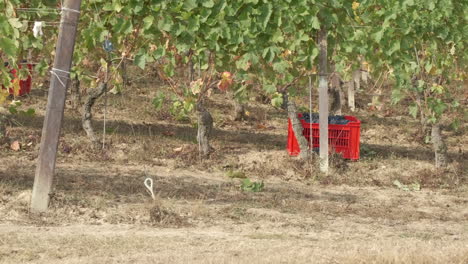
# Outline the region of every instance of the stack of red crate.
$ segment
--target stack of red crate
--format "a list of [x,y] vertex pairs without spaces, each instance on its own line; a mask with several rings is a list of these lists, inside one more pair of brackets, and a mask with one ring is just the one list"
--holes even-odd
[[[23,80],[19,80],[19,85],[20,87],[18,95],[21,96],[25,95],[30,93],[32,84],[32,76],[31,78],[33,66],[32,64],[19,64],[19,69],[20,69],[26,65],[29,71],[29,74],[27,78]],[[12,84],[18,77],[17,70],[13,68],[10,72],[12,79]],[[14,91],[12,87],[9,87],[9,93],[14,95]],[[5,87],[2,88],[5,89]]]
[[[328,127],[329,133],[329,148],[331,152],[341,153],[344,159],[358,160],[360,155],[360,126],[361,122],[355,117],[351,116],[344,116],[349,122],[345,125],[330,124]],[[302,133],[309,142],[309,148],[319,148],[319,124],[315,123],[307,123],[302,119],[302,114],[297,114],[301,122],[303,129]],[[300,153],[300,149],[289,119],[288,120],[288,135],[287,150],[291,156],[296,156]]]

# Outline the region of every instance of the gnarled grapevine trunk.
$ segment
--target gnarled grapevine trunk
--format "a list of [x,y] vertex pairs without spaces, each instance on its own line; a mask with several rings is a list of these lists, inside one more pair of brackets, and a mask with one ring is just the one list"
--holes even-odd
[[191,82],[195,80],[195,76],[194,65],[193,61],[190,59],[188,63],[188,81]]
[[441,132],[441,127],[439,123],[436,123],[432,125],[432,129],[431,134],[433,146],[435,154],[435,164],[436,168],[446,168],[448,163],[447,151],[447,147],[444,139]]
[[82,123],[83,128],[85,131],[88,137],[91,141],[95,147],[101,146],[100,145],[99,140],[96,136],[94,132],[94,130],[92,126],[92,108],[98,98],[102,96],[105,92],[107,88],[107,83],[100,83],[98,87],[96,89],[92,89],[89,93],[84,104],[83,110]]
[[213,150],[213,149],[209,143],[210,136],[213,128],[213,119],[210,113],[200,104],[197,106],[198,122],[198,128],[197,139],[199,146],[199,151],[201,156],[207,157]]
[[234,99],[234,119],[235,121],[239,121],[247,119],[246,113],[245,110],[245,106]]
[[415,93],[416,98],[416,102],[418,106],[419,109],[420,119],[421,128],[420,133],[421,138],[425,141],[426,137],[430,135],[431,133],[431,127],[429,126],[428,119],[425,112],[423,104],[423,99],[421,98],[421,94],[418,92]]
[[6,132],[8,120],[7,116],[2,113],[0,113],[0,144],[4,143],[6,138]]
[[342,97],[343,97],[342,93],[341,84],[341,80],[340,76],[336,73],[333,73],[331,77],[330,84],[330,91],[332,95],[331,105],[330,110],[332,114],[337,115],[342,115],[342,102],[343,104]]
[[281,106],[282,109],[287,110],[288,106],[289,98],[287,90],[286,90],[282,92],[281,92],[283,100],[283,102]]
[[295,103],[289,100],[288,105],[288,116],[291,122],[294,133],[295,136],[298,142],[300,148],[300,152],[299,157],[302,159],[307,159],[309,156],[310,151],[309,150],[309,145],[307,140],[303,135],[303,128],[301,123],[297,115],[297,111]]
[[129,77],[128,79],[127,66],[127,59],[125,58],[124,57],[121,63],[121,70],[122,78],[123,90],[125,90],[125,87],[130,84]]
[[80,81],[77,76],[72,82],[71,87],[71,97],[72,105],[73,109],[78,109],[79,106],[81,106],[81,102],[80,85]]

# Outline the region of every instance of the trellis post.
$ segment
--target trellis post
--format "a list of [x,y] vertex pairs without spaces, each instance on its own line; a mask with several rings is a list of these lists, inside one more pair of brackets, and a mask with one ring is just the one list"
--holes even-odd
[[77,24],[79,19],[81,0],[65,0],[62,7],[61,20],[55,55],[54,64],[51,73],[51,78],[46,111],[43,127],[40,148],[31,200],[31,212],[45,212],[48,208],[54,173],[58,146],[64,111],[66,92],[70,79],[69,71],[71,67],[77,29]]
[[323,25],[318,33],[319,51],[319,135],[320,139],[319,140],[320,167],[320,171],[324,173],[328,173],[329,164],[328,141],[328,115],[329,111],[328,106],[328,84],[327,61],[327,31]]

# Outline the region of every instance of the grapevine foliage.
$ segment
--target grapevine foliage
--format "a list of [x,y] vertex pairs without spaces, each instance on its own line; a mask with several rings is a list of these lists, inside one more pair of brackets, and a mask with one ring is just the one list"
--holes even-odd
[[409,109],[411,115],[415,117],[419,114],[426,122],[437,122],[447,110],[456,111],[460,104],[453,94],[463,86],[455,84],[466,79],[466,68],[468,60],[468,55],[466,51],[468,36],[468,0],[415,0],[395,1],[367,0],[357,10],[362,24],[373,26],[357,30],[355,37],[366,52],[366,59],[371,62],[372,66],[380,70],[388,70],[395,81],[392,98],[395,103],[401,101],[404,97],[409,96],[413,102]]
[[[423,113],[433,121],[441,117],[443,113],[459,105],[452,95],[450,82],[466,79],[465,67],[468,55],[465,50],[468,37],[467,0],[366,0],[353,2],[346,0],[282,0],[278,1],[256,0],[237,1],[217,0],[194,0],[174,1],[152,0],[83,0],[74,61],[73,74],[92,87],[105,78],[96,74],[108,61],[112,61],[110,71],[114,85],[118,86],[123,82],[118,68],[124,58],[132,60],[134,64],[143,69],[150,65],[155,65],[161,76],[170,83],[182,109],[189,110],[205,95],[211,81],[221,72],[232,72],[233,79],[229,87],[237,97],[244,98],[250,93],[263,93],[271,97],[273,104],[278,105],[282,103],[282,94],[302,85],[300,77],[314,72],[318,54],[316,39],[317,32],[323,26],[329,33],[329,60],[345,78],[360,64],[359,57],[369,62],[374,73],[389,70],[396,81],[393,97],[396,103],[405,95],[416,95],[411,110],[411,114]],[[14,68],[17,62],[25,57],[26,51],[33,50],[40,62],[35,69],[44,75],[51,61],[57,28],[49,28],[43,37],[35,39],[31,33],[31,25],[21,21],[45,19],[58,21],[58,14],[28,13],[17,12],[14,8],[23,7],[45,8],[58,7],[55,1],[43,1],[5,0],[0,3],[0,35],[5,36],[0,39],[0,52],[3,60],[9,61]],[[190,62],[194,63],[197,71],[202,72],[197,84],[175,82],[176,69]],[[0,64],[1,84],[9,85],[10,79],[7,68]],[[111,54],[101,45],[112,42]],[[156,104],[160,105],[163,98],[159,96]],[[417,102],[420,94],[424,98]],[[6,92],[2,90],[2,99]]]

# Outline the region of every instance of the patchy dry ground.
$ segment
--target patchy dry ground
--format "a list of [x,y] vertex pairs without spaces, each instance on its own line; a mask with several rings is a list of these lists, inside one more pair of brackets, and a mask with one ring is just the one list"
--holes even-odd
[[[25,98],[23,107],[34,107],[38,114],[33,117],[16,116],[8,129],[8,141],[1,146],[0,157],[0,263],[461,263],[468,263],[468,190],[467,167],[468,139],[465,126],[459,131],[448,131],[451,162],[447,171],[433,170],[431,148],[417,139],[417,121],[402,116],[397,111],[392,115],[359,111],[356,115],[362,120],[361,159],[356,163],[332,157],[332,173],[326,176],[316,172],[314,160],[304,163],[288,156],[285,150],[286,136],[286,113],[255,102],[249,103],[250,119],[244,122],[231,122],[228,96],[217,95],[210,105],[215,118],[214,153],[210,160],[199,161],[193,124],[173,121],[165,112],[156,112],[151,105],[152,92],[135,89],[127,94],[109,97],[106,150],[92,150],[80,126],[80,117],[76,110],[67,108],[49,213],[37,215],[28,212],[46,97],[38,91],[29,98]],[[264,182],[265,188],[260,192],[245,192],[240,189],[241,179],[231,178],[233,174]],[[154,180],[156,200],[152,200],[142,182],[149,177]],[[417,184],[422,190],[402,191],[392,183],[396,180],[406,185]],[[102,101],[96,111],[96,129],[102,131]],[[19,141],[22,150],[11,151],[10,142]]]
[[[44,215],[30,215],[27,210],[32,182],[33,162],[27,162],[9,177],[7,171],[2,171],[2,188],[0,236],[0,263],[98,263],[242,263],[246,262],[263,263],[396,263],[466,263],[468,259],[468,198],[465,191],[446,191],[424,190],[417,192],[405,192],[388,188],[310,185],[266,180],[266,189],[259,193],[239,192],[238,181],[228,179],[222,174],[154,166],[149,166],[144,169],[137,165],[121,166],[88,162],[71,165],[61,164],[57,172],[57,186],[52,200],[50,212]],[[157,201],[153,202],[146,193],[142,183],[146,176],[154,179]],[[155,209],[167,213],[160,218],[151,217]]]

